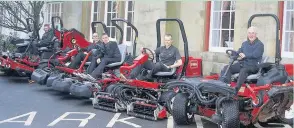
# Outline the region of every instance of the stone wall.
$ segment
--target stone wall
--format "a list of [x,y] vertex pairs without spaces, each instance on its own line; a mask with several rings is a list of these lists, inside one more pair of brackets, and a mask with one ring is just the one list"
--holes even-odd
[[74,28],[78,30],[79,31],[83,30],[82,29],[82,25],[81,27],[82,21],[81,19],[82,15],[82,8],[83,2],[81,1],[67,1],[69,2],[64,2],[63,4],[64,8],[63,13],[64,11],[63,16],[63,20],[64,28],[69,29]]
[[[204,38],[205,20],[205,2],[201,1],[196,2],[190,1],[181,2],[181,16],[180,18],[183,22],[185,29],[188,41],[189,49],[189,54],[192,56],[196,57],[200,57],[199,53],[203,51],[204,42]],[[182,55],[184,55],[184,49],[183,40],[181,34],[179,34],[178,43],[179,41],[179,49]],[[177,31],[179,31],[179,28],[177,28]],[[193,14],[192,16],[190,15]]]
[[[157,42],[156,33],[156,23],[157,19],[166,17],[166,2],[164,1],[151,2],[145,1],[136,1],[135,4],[134,8],[135,12],[134,21],[134,25],[137,27],[139,35],[138,37],[137,44],[137,51],[142,47],[146,47],[151,49],[155,49],[156,47]],[[161,30],[162,36],[165,32],[165,23],[162,23],[161,26]]]

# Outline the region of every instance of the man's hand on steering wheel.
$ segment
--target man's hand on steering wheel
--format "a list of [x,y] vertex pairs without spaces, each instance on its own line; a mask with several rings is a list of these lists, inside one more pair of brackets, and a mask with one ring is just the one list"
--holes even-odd
[[[142,47],[141,50],[142,54],[148,54],[148,56],[149,60],[153,61],[155,57],[155,52],[154,51],[149,49],[150,48],[146,48]],[[147,51],[148,51],[148,52],[147,53]]]
[[238,53],[237,51],[229,49],[230,50],[226,50],[226,54],[230,57],[229,58],[236,60],[237,59],[238,60],[242,60],[245,56],[245,54],[243,53]]

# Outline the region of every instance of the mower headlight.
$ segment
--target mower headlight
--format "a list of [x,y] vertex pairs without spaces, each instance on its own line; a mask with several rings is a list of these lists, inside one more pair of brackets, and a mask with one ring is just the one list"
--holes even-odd
[[72,38],[71,43],[75,44],[76,43],[76,39],[73,39]]

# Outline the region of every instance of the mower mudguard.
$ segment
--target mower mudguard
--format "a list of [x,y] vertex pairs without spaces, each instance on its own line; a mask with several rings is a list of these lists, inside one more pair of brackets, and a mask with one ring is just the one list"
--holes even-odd
[[41,85],[45,85],[48,77],[49,77],[49,73],[41,69],[38,69],[34,70],[34,71],[31,76],[31,80],[35,81],[39,84]]
[[51,87],[53,83],[53,81],[60,78],[61,80],[65,74],[63,73],[60,74],[51,74],[48,78],[46,83],[47,87]]
[[273,87],[267,92],[269,97],[272,98],[278,94],[289,92],[292,92],[293,94],[294,86],[281,86],[279,87]]
[[89,82],[82,82],[84,83],[79,82],[77,83],[72,84],[72,86],[70,88],[70,94],[75,96],[80,97],[91,98],[92,94],[91,88],[92,86],[90,85],[93,85]]
[[61,79],[55,79],[52,84],[53,91],[54,90],[62,92],[69,92],[70,88],[70,86],[74,83],[74,79],[70,78],[63,78],[65,79],[59,78]]

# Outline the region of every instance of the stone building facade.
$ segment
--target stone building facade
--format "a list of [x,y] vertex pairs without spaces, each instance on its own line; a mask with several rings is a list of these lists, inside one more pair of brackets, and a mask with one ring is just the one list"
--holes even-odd
[[[252,1],[248,2],[242,1],[157,1],[86,1],[81,2],[77,1],[70,1],[66,2],[53,2],[47,3],[47,20],[50,24],[50,17],[56,15],[62,16],[65,28],[75,28],[85,34],[87,39],[91,40],[91,35],[90,23],[93,21],[102,21],[106,23],[112,38],[118,40],[119,33],[109,21],[113,18],[121,18],[129,20],[137,27],[139,34],[137,49],[141,47],[156,48],[156,20],[160,18],[178,18],[183,21],[189,44],[189,50],[190,56],[203,58],[203,74],[207,75],[212,72],[218,73],[224,64],[228,63],[228,59],[224,53],[226,49],[238,49],[246,38],[247,34],[247,26],[249,17],[254,14],[263,13],[270,13],[278,16],[280,23],[280,28],[279,35],[281,46],[282,63],[294,63],[294,1]],[[270,17],[255,18],[251,24],[258,27],[258,38],[265,44],[265,51],[264,55],[272,58],[269,60],[273,62],[275,54],[275,38],[276,24],[274,19]],[[161,24],[162,36],[164,32],[173,34],[174,45],[179,48],[183,55],[183,42],[177,23],[168,23]],[[123,42],[131,46],[133,39],[133,33],[127,25],[122,25],[124,32]],[[99,33],[103,33],[101,27],[98,27]]]

